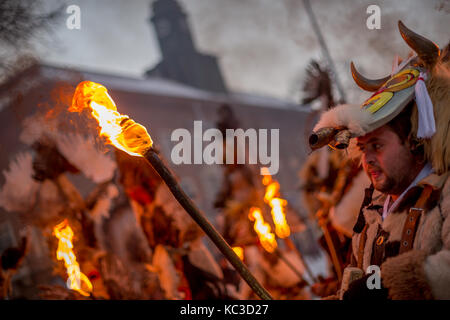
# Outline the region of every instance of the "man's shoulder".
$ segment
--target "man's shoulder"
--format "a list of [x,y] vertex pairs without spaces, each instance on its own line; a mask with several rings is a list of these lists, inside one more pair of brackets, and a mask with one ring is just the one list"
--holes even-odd
[[444,194],[449,192],[450,190],[450,172],[447,172],[440,175],[433,173],[430,174],[426,177],[421,180],[418,184],[420,186],[430,185],[433,189],[437,190],[441,190]]
[[444,219],[448,217],[450,213],[450,171],[440,175],[435,174],[431,174],[418,183],[421,185],[430,185],[436,192],[439,197],[437,201],[439,210],[441,214]]

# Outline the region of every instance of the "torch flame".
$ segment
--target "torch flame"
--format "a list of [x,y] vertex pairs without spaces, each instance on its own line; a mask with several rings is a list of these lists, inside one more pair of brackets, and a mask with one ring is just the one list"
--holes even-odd
[[[92,291],[93,287],[90,281],[86,275],[81,272],[79,265],[76,260],[76,256],[73,252],[73,246],[72,239],[74,234],[71,228],[68,224],[68,220],[64,220],[63,222],[54,227],[54,234],[59,240],[56,256],[57,256],[57,260],[63,260],[68,273],[67,285],[69,288],[78,292],[84,296],[89,296]],[[82,283],[84,283],[83,290],[82,287]]]
[[257,234],[261,244],[265,250],[271,253],[274,252],[277,247],[277,243],[274,235],[271,231],[270,225],[265,222],[260,209],[256,207],[252,207],[249,214],[249,218],[251,221],[255,221],[254,225],[254,229]]
[[287,202],[285,199],[279,198],[280,185],[277,181],[273,181],[271,176],[267,168],[261,168],[264,175],[262,181],[266,188],[264,199],[265,202],[270,205],[271,209],[272,218],[275,225],[275,231],[276,235],[280,238],[287,238],[290,234],[290,228],[286,221],[285,208]]
[[285,238],[289,236],[290,234],[290,229],[288,224],[287,223],[284,211],[284,207],[287,205],[287,201],[283,199],[279,198],[274,198],[270,200],[270,205],[272,209],[271,214],[272,212],[272,216],[275,226],[275,231],[276,235],[280,238]]
[[263,181],[262,179],[263,185],[267,186],[272,180],[269,170],[267,167],[262,167],[261,169],[261,173],[263,176]]
[[279,195],[280,186],[278,182],[274,181],[275,182],[271,182],[266,188],[266,192],[264,198],[264,200],[265,202],[270,204],[270,202],[278,193]]
[[88,81],[84,81],[78,84],[73,97],[72,105],[69,109],[70,112],[81,112],[86,108],[90,108],[92,116],[98,121],[100,128],[100,135],[106,137],[110,143],[120,150],[124,151],[133,156],[142,156],[143,153],[152,146],[152,140],[145,127],[135,122],[127,116],[119,113],[114,102],[108,93],[106,87],[100,84]]

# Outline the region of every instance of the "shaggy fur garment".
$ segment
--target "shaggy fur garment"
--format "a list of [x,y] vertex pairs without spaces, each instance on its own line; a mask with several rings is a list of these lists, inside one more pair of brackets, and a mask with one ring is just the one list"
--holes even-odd
[[387,259],[381,266],[381,275],[383,286],[389,289],[389,297],[394,300],[416,300],[433,299],[432,292],[425,275],[423,267],[426,256],[425,252],[417,250],[412,250],[398,256]]

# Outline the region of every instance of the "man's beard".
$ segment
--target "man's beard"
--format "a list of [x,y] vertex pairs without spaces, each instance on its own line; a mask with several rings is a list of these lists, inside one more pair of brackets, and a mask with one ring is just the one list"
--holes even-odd
[[[384,193],[388,193],[394,189],[396,185],[395,179],[394,179],[386,174],[381,168],[372,166],[368,168],[367,167],[366,173],[368,174],[369,178],[373,185],[376,190]],[[374,177],[371,172],[372,172],[374,171],[378,172],[378,177]]]
[[378,180],[371,179],[375,189],[381,192],[386,193],[390,193],[394,188],[396,184],[394,180],[383,172],[383,174],[382,172],[383,177],[382,181]]

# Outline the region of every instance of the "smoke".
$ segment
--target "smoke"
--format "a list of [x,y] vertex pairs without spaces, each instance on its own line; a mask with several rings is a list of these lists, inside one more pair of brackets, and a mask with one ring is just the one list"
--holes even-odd
[[56,141],[59,150],[70,162],[83,172],[84,175],[96,183],[101,183],[112,179],[116,168],[116,164],[110,155],[103,153],[96,145],[94,139],[85,137],[79,134],[74,134],[70,135],[59,135]]
[[10,163],[9,168],[3,172],[5,182],[0,191],[0,207],[1,207],[10,212],[24,212],[31,209],[36,198],[36,193],[38,189],[38,184],[32,177],[33,173],[32,162],[32,157],[31,153],[19,153]]

